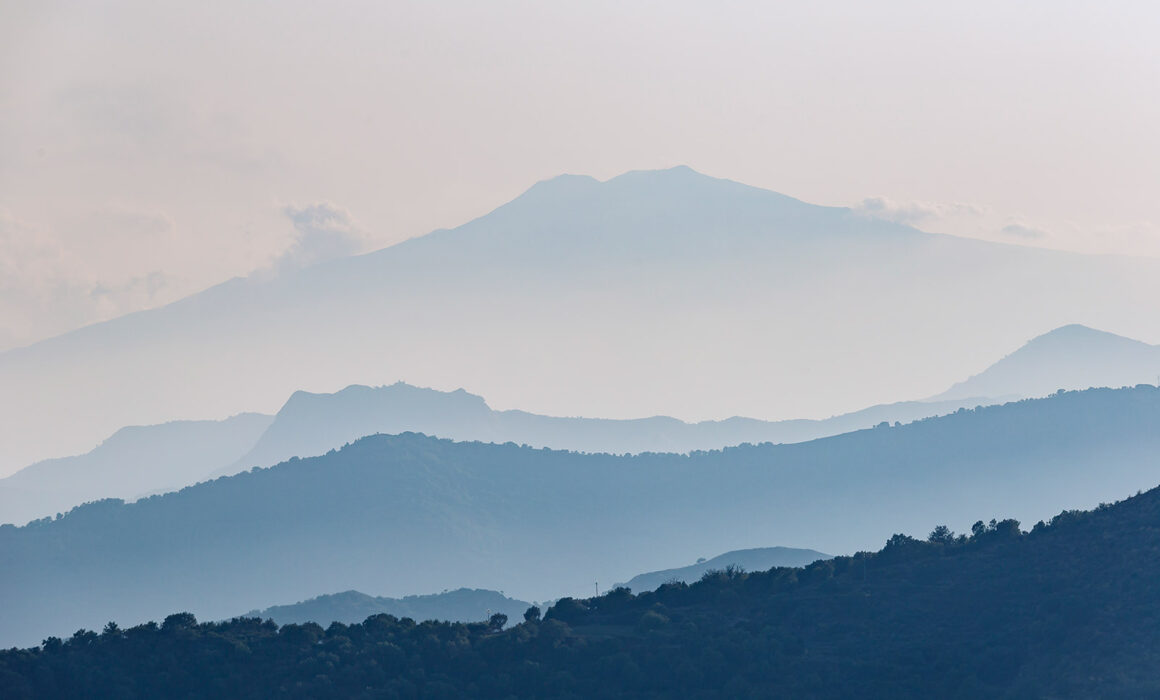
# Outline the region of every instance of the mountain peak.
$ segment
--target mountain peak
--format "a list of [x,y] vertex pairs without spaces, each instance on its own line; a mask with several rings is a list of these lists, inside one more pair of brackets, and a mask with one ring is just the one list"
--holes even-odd
[[971,397],[1029,397],[1044,396],[1060,389],[1085,389],[1091,387],[1112,387],[1129,386],[1152,381],[1160,372],[1160,348],[1140,341],[1079,324],[1068,324],[1039,335],[986,369],[931,399],[944,400]]
[[1072,349],[1076,343],[1099,343],[1103,344],[1151,347],[1147,343],[1137,340],[1077,323],[1073,323],[1058,327],[1034,338],[1018,350],[1017,353],[1040,347],[1055,345],[1066,346]]

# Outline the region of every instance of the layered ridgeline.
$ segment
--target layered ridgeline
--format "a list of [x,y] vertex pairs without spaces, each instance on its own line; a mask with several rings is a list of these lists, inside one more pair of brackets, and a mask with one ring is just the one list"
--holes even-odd
[[1064,507],[1084,507],[1144,488],[1157,480],[1156,454],[1160,448],[1160,389],[1141,387],[1121,390],[1092,390],[961,412],[897,427],[882,427],[798,444],[745,446],[689,455],[588,455],[507,445],[456,443],[412,434],[364,438],[335,453],[240,474],[129,504],[105,501],[76,509],[62,518],[20,528],[0,526],[0,645],[31,643],[59,630],[101,626],[110,619],[126,625],[181,609],[217,620],[280,600],[302,600],[328,590],[370,590],[393,596],[463,587],[486,588],[528,601],[572,595],[710,552],[787,542],[837,554],[867,548],[899,531],[917,532],[938,521],[960,530],[987,513],[1005,513],[1031,523]]
[[[417,621],[432,620],[467,622],[486,622],[495,614],[504,614],[514,623],[519,620],[533,603],[512,599],[497,591],[462,588],[442,593],[391,598],[352,591],[323,595],[297,603],[250,611],[243,616],[272,620],[280,625],[313,622],[325,627],[334,622],[349,624],[358,623],[373,615],[386,614],[399,618],[410,618]],[[623,585],[638,593],[653,590],[665,583],[677,582],[694,583],[708,573],[727,570],[760,571],[776,567],[804,567],[812,562],[833,557],[816,551],[783,547],[769,547],[733,551],[683,567],[639,574]]]
[[6,697],[212,697],[263,698],[292,689],[300,697],[768,697],[838,698],[1155,697],[1160,691],[1153,657],[1160,644],[1160,600],[1154,585],[1160,574],[1160,491],[1154,490],[1093,512],[1065,512],[1024,532],[1015,520],[977,522],[966,537],[936,527],[927,541],[896,534],[879,553],[821,561],[804,568],[753,573],[723,572],[690,585],[676,583],[636,597],[621,588],[596,598],[559,600],[542,621],[535,616],[504,632],[501,618],[469,625],[423,624],[379,614],[359,624],[277,626],[254,618],[199,625],[191,614],[171,614],[162,624],[49,638],[40,650],[0,652],[0,693]]
[[31,465],[0,481],[0,523],[24,524],[30,520],[65,512],[82,503],[104,498],[134,499],[152,493],[175,490],[205,479],[210,472],[234,462],[238,455],[251,449],[273,420],[272,415],[242,414],[222,421],[177,421],[159,425],[125,427],[86,454],[47,460]]
[[358,623],[373,615],[388,614],[398,618],[410,618],[417,621],[434,620],[461,622],[477,622],[486,621],[496,614],[506,615],[512,622],[518,621],[532,604],[507,597],[496,591],[462,588],[437,594],[408,596],[401,598],[373,596],[355,591],[324,595],[293,604],[276,606],[247,613],[244,617],[255,617],[265,620],[270,619],[279,624],[314,622],[325,627],[334,622],[349,624]]
[[232,474],[257,466],[270,466],[290,458],[320,455],[366,435],[416,432],[463,441],[506,442],[587,452],[629,453],[704,450],[747,443],[784,443],[804,441],[874,426],[884,421],[904,423],[969,407],[1049,394],[1059,389],[1133,385],[1160,371],[1160,348],[1074,324],[1039,336],[976,377],[958,384],[935,400],[889,403],[822,420],[764,421],[742,417],[692,423],[664,416],[620,420],[545,416],[517,410],[495,411],[479,396],[462,391],[445,392],[398,383],[382,387],[352,386],[332,394],[295,392],[274,418],[251,414],[220,422],[181,422],[124,429],[86,455],[37,463],[0,482],[0,522],[18,524],[58,513],[85,502],[112,497],[131,499],[143,494],[175,489],[213,477]]
[[639,574],[623,584],[616,584],[637,593],[652,591],[664,584],[673,582],[692,583],[713,572],[726,571],[761,571],[776,567],[803,567],[816,561],[833,558],[829,555],[812,550],[783,547],[766,547],[732,551],[709,559],[702,559],[693,565]]
[[118,428],[196,416],[225,416],[243,409],[271,412],[295,390],[326,391],[352,384],[385,385],[402,378],[424,387],[470,387],[500,408],[517,407],[540,414],[628,417],[664,414],[697,420],[743,414],[768,419],[829,416],[876,404],[930,395],[969,375],[1024,340],[1030,331],[1079,322],[1149,340],[1160,338],[1160,261],[1071,254],[936,235],[677,168],[658,172],[633,172],[602,183],[587,177],[562,177],[542,183],[492,213],[452,230],[438,231],[371,254],[329,262],[308,269],[231,281],[160,309],[135,314],[0,354],[0,473],[9,473],[41,458],[85,451]]
[[587,452],[636,453],[649,451],[672,452],[719,448],[749,442],[797,442],[873,426],[881,422],[909,421],[977,405],[982,400],[918,401],[879,406],[823,420],[763,421],[745,418],[689,423],[668,417],[619,420],[541,416],[517,410],[495,411],[481,397],[463,391],[445,392],[399,383],[383,387],[352,386],[330,395],[296,392],[274,417],[250,413],[222,421],[179,421],[160,425],[123,428],[88,454],[36,463],[0,481],[0,523],[22,524],[68,510],[85,502],[109,498],[129,500],[261,466],[270,466],[293,457],[317,456],[367,435],[416,432],[463,441],[506,442]]
[[799,442],[870,427],[883,422],[907,422],[978,405],[988,400],[971,398],[946,401],[915,401],[877,406],[823,420],[765,421],[741,417],[692,423],[665,416],[636,419],[608,419],[544,416],[518,410],[493,411],[482,397],[461,390],[444,392],[399,383],[381,387],[352,386],[332,394],[294,393],[250,451],[228,467],[212,474],[219,477],[256,466],[269,466],[293,457],[317,456],[367,435],[413,432],[456,440],[516,444],[593,453],[685,452],[714,449],[746,443],[780,443]]
[[315,456],[369,434],[413,431],[450,439],[519,444],[587,452],[631,453],[706,450],[747,443],[784,443],[801,442],[871,427],[884,421],[906,423],[981,405],[1046,396],[1057,391],[1105,387],[1117,388],[1156,382],[1160,376],[1160,347],[1073,323],[1033,339],[986,370],[931,399],[879,405],[826,419],[767,421],[741,417],[692,423],[665,416],[622,420],[544,416],[518,410],[493,410],[482,397],[462,391],[442,392],[399,383],[382,387],[352,386],[335,393],[296,392],[250,452],[214,475],[224,475],[254,466],[268,466],[293,457]]

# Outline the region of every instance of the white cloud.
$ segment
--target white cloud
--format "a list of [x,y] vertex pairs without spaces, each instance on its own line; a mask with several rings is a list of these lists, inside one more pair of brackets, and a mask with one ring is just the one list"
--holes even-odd
[[945,219],[982,216],[987,213],[987,209],[973,204],[954,202],[949,203],[914,201],[902,202],[883,197],[871,197],[863,200],[852,208],[855,213],[872,218],[880,219],[902,224],[915,226]]
[[[0,351],[33,342],[79,327],[142,309],[163,305],[206,286],[205,281],[190,278],[185,262],[197,240],[182,234],[174,220],[165,212],[122,203],[100,204],[54,225],[30,221],[0,205]],[[274,236],[259,245],[277,246],[282,252],[260,254],[241,275],[260,268],[274,274],[365,251],[373,242],[347,210],[325,201],[302,206],[283,206],[279,211],[283,227],[289,219],[291,235]]]
[[358,254],[366,249],[368,238],[356,225],[349,211],[326,202],[322,202],[303,207],[287,206],[282,210],[292,223],[295,234],[292,244],[276,259],[275,266],[280,270],[301,268],[328,260]]

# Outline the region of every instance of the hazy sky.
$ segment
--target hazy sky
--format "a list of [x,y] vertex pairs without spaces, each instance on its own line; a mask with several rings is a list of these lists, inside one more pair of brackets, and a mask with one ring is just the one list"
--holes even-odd
[[929,230],[1091,252],[1160,255],[1160,3],[834,2],[823,3],[537,2],[60,2],[8,0],[0,5],[0,349],[34,341],[80,325],[178,298],[227,278],[362,251],[466,221],[513,197],[538,180],[568,171],[608,178],[624,171],[681,165],[825,204],[853,206]]

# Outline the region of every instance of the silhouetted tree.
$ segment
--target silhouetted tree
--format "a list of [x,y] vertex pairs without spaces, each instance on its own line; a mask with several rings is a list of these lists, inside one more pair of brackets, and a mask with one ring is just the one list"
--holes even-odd
[[929,533],[928,541],[932,543],[945,544],[953,544],[955,538],[955,534],[950,528],[945,525],[938,525]]
[[172,614],[166,617],[161,626],[162,632],[172,632],[192,628],[198,624],[193,614],[186,612]]

